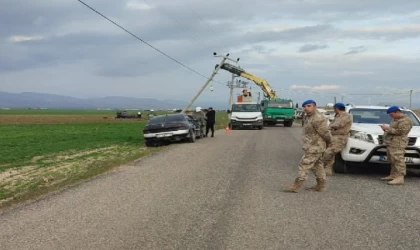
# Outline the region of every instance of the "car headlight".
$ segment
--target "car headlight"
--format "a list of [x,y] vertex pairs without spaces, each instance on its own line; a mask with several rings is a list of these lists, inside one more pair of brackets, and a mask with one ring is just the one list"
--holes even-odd
[[370,143],[374,143],[374,141],[372,135],[368,134],[364,132],[352,130],[350,132],[350,137],[359,140],[364,141]]

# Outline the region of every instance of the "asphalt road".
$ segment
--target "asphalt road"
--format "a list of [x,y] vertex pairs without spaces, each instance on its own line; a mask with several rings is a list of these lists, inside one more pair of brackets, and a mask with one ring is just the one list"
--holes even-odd
[[[320,193],[303,190],[299,194],[283,192],[280,185],[292,183],[297,173],[297,165],[302,155],[300,138],[301,128],[297,125],[291,128],[280,127],[251,131],[217,131],[215,137],[182,144],[137,162],[134,166],[125,166],[108,174],[26,206],[3,213],[0,217],[0,250],[20,249],[213,249],[420,249],[420,178],[416,176],[407,177],[405,186],[390,186],[379,179],[384,173],[360,170],[350,174],[333,176],[328,182],[327,192]],[[304,186],[314,185],[315,181],[312,174]]]

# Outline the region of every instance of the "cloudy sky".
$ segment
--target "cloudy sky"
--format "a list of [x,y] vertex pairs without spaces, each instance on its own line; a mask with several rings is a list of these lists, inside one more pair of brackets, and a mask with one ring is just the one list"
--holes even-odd
[[[309,98],[317,100],[321,103],[331,102],[334,96],[347,102],[362,103],[391,102],[389,94],[396,93],[395,101],[408,102],[409,90],[414,89],[413,99],[420,97],[420,2],[416,0],[263,0],[259,1],[251,0],[83,0],[88,4],[135,35],[198,73],[209,77],[220,58],[213,57],[213,51],[222,54],[230,53],[232,59],[240,58],[239,65],[252,74],[265,78],[281,97],[290,97],[300,102]],[[77,97],[125,96],[138,97],[152,97],[160,99],[190,100],[207,79],[175,62],[119,28],[76,0],[2,0],[0,6],[0,91],[17,92],[38,92],[67,95]],[[231,74],[221,69],[211,84],[214,89],[206,88],[198,100],[228,101],[228,91],[225,83],[231,78]],[[250,84],[253,91],[260,91],[256,84]]]

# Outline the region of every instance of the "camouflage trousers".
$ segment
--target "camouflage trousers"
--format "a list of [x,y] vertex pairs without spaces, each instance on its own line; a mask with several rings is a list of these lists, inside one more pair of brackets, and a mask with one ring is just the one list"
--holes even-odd
[[332,146],[327,148],[325,152],[324,151],[323,160],[324,168],[329,171],[331,171],[335,160],[335,154],[341,152],[346,145],[348,138],[347,136],[341,135],[332,135]]
[[316,178],[326,179],[326,176],[322,160],[322,153],[311,153],[305,152],[305,153],[300,162],[299,167],[298,176],[297,178],[303,181],[305,181],[308,177],[308,173],[311,171],[315,174]]
[[389,162],[391,165],[391,172],[390,174],[394,176],[404,176],[406,175],[406,171],[405,156],[404,158],[405,152],[405,148],[395,147],[389,147],[388,145],[387,150],[387,158]]

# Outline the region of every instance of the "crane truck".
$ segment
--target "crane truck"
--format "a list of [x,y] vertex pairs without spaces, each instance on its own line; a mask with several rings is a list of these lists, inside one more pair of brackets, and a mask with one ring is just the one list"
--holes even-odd
[[223,63],[220,68],[232,73],[233,74],[247,79],[252,81],[261,88],[264,94],[264,99],[260,103],[262,108],[263,118],[263,125],[269,125],[284,124],[285,127],[291,127],[293,124],[295,116],[295,107],[292,100],[288,99],[278,98],[275,91],[271,87],[268,82],[264,79],[247,72],[243,69],[239,67],[232,65],[228,63]]

